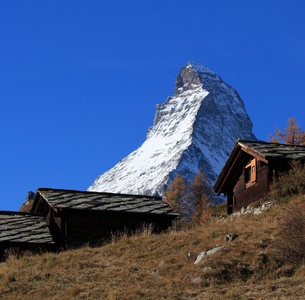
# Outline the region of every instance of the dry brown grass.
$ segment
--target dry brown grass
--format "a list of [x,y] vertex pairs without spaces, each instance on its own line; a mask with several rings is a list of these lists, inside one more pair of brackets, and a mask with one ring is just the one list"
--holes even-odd
[[275,253],[278,258],[284,265],[291,264],[299,266],[305,262],[305,209],[304,200],[303,203],[295,203],[286,207],[286,214],[280,223],[279,230],[278,238],[274,246]]
[[[10,254],[6,262],[0,264],[0,299],[148,299],[302,299],[305,292],[305,266],[298,267],[280,264],[273,249],[274,241],[278,235],[280,222],[285,214],[285,206],[279,205],[260,215],[248,215],[235,220],[222,222],[215,220],[202,227],[187,229],[180,232],[174,231],[154,236],[148,227],[130,238],[126,234],[114,237],[110,243],[98,248],[85,247],[56,254],[26,255],[17,259],[14,253]],[[217,244],[225,246],[221,251],[197,265],[193,264],[195,255],[186,256],[192,250],[195,254],[214,248]],[[240,236],[232,242],[224,242],[224,236],[231,233],[236,233]],[[197,277],[201,277],[202,281],[196,284],[191,281]],[[211,271],[203,272],[204,266],[211,266]],[[300,198],[294,201],[304,201]]]

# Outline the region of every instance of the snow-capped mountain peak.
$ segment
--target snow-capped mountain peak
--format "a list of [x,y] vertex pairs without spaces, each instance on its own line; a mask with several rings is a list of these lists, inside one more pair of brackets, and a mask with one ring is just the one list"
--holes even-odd
[[245,106],[242,100],[234,89],[223,81],[216,73],[206,66],[191,62],[181,69],[176,79],[174,97],[168,97],[164,103],[156,105],[156,113],[153,126],[148,129],[146,140],[139,148],[123,159],[114,167],[96,179],[88,190],[135,194],[161,195],[168,184],[179,172],[187,181],[191,181],[201,166],[204,169],[211,183],[215,181],[237,139],[255,139],[252,130],[252,124],[245,110]]

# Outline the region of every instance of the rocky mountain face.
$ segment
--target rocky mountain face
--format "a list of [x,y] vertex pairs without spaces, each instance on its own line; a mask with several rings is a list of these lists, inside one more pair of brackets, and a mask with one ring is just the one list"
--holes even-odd
[[26,200],[22,205],[19,210],[21,212],[29,212],[33,202],[34,196],[35,195],[32,191],[28,191],[28,197],[27,195]]
[[244,103],[234,88],[223,81],[219,76],[206,66],[190,62],[179,72],[176,80],[174,96],[168,97],[165,103],[156,105],[156,113],[153,126],[148,129],[146,140],[139,148],[123,159],[114,167],[97,178],[87,190],[94,191],[135,194],[162,195],[166,187],[175,177],[179,172],[187,182],[192,180],[200,167],[204,169],[211,184],[215,182],[237,139],[253,140],[257,139],[252,132],[252,123],[246,112]]

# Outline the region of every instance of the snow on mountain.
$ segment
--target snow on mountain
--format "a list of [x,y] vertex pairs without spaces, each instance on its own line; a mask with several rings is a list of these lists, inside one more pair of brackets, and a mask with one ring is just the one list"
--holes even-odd
[[256,139],[252,131],[252,123],[246,112],[244,103],[234,88],[224,82],[219,76],[206,66],[195,63],[190,61],[179,73],[176,79],[175,92],[174,97],[168,97],[165,103],[156,105],[156,113],[153,126],[148,129],[146,140],[139,148],[123,159],[111,169],[95,179],[94,183],[87,190],[95,191],[134,194],[161,195],[166,187],[179,172],[188,181],[192,180],[200,167],[204,169],[211,183],[215,182],[235,143],[238,138],[251,140]]

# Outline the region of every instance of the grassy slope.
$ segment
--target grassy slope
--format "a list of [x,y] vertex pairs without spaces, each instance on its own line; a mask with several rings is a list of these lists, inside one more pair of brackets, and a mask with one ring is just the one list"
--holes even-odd
[[[151,235],[144,233],[128,238],[124,236],[113,242],[98,248],[85,247],[81,249],[67,251],[57,254],[27,255],[18,259],[11,254],[6,262],[0,264],[0,298],[7,299],[172,299],[302,299],[305,292],[305,268],[302,266],[295,269],[289,266],[279,268],[273,254],[272,243],[277,234],[279,222],[285,214],[287,206],[278,206],[260,215],[248,215],[232,221],[228,219],[224,222],[212,221],[205,226],[180,232],[172,232],[160,235]],[[226,246],[221,251],[198,265],[194,265],[194,255],[188,258],[187,253],[191,251],[198,253],[212,248],[218,245]],[[236,233],[240,236],[232,242],[224,242],[224,236],[230,233]],[[196,284],[191,281],[197,277],[201,277],[202,281]],[[213,267],[210,271],[202,272],[205,266]],[[294,201],[300,201],[305,199],[298,199]]]

